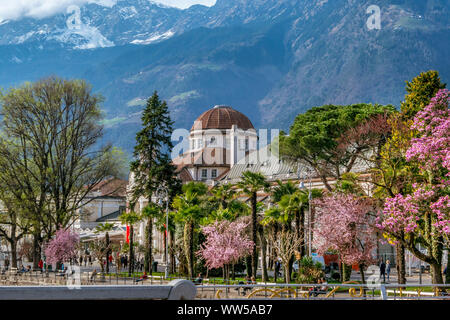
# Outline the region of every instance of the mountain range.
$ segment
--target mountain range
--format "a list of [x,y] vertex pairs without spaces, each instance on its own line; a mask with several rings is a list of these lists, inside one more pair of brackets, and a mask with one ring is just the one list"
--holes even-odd
[[[314,106],[326,104],[349,104],[362,102],[399,105],[405,94],[405,82],[422,72],[432,69],[438,70],[444,83],[450,78],[450,61],[448,57],[450,32],[449,0],[219,0],[211,7],[196,5],[184,10],[160,5],[147,0],[118,0],[115,5],[107,6],[92,3],[81,7],[71,6],[65,12],[42,19],[24,18],[17,21],[0,21],[0,86],[4,89],[51,75],[73,78],[84,78],[93,85],[94,90],[104,96],[106,141],[111,141],[128,152],[132,151],[135,134],[140,127],[140,114],[147,98],[156,90],[168,104],[176,127],[190,129],[194,120],[203,112],[217,104],[230,105],[247,115],[256,127],[288,130],[296,115]],[[373,13],[366,11],[373,4],[381,9],[381,29],[368,29],[367,22]]]

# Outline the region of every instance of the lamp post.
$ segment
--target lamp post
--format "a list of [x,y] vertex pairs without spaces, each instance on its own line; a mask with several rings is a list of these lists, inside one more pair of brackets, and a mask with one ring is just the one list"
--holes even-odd
[[[419,284],[422,284],[422,260],[419,260]],[[420,242],[419,244],[419,251],[422,252]]]
[[[301,167],[299,163],[298,168],[298,176],[299,180],[303,180],[307,179],[309,180],[308,193],[308,252],[310,257],[312,254],[312,225],[311,221],[312,217],[311,211],[312,189],[312,174],[310,169],[305,167],[305,174],[303,177],[301,174]],[[305,185],[303,181],[301,181],[299,187],[299,189],[305,189]]]
[[157,194],[160,201],[161,203],[163,198],[162,196],[164,196],[166,200],[166,218],[165,235],[164,233],[165,241],[165,255],[166,259],[165,274],[165,278],[166,280],[169,276],[169,265],[168,244],[168,218],[169,212],[168,207],[169,201],[169,197],[167,188],[163,186],[160,186],[157,190]]

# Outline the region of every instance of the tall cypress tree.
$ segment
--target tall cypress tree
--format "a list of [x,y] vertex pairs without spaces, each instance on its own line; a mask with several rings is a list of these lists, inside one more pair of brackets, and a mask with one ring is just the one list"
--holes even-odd
[[[146,107],[142,115],[142,130],[137,133],[136,138],[136,145],[134,149],[134,156],[135,160],[131,163],[131,171],[134,176],[134,183],[132,189],[132,196],[131,205],[133,210],[136,203],[141,196],[151,200],[152,196],[160,185],[166,185],[170,195],[172,187],[178,184],[175,174],[175,168],[171,162],[170,155],[172,151],[173,145],[171,141],[171,137],[173,130],[173,125],[166,102],[161,102],[156,91],[147,101]],[[150,272],[152,261],[152,247],[151,243],[153,235],[152,222],[153,216],[149,216],[147,223],[145,247],[146,247],[144,268],[146,272]]]

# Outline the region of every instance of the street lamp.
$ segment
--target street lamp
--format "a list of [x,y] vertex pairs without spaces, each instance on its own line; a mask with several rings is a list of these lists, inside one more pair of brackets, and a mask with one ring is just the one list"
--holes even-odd
[[[305,170],[305,176],[301,176],[301,167],[299,163],[298,168],[298,172],[297,172],[299,180],[303,180],[307,179],[309,180],[308,195],[308,248],[309,256],[313,255],[312,254],[312,226],[311,222],[312,216],[311,212],[312,188],[312,173],[310,169],[304,166]],[[303,190],[305,189],[305,185],[303,181],[301,181],[298,188]]]
[[168,244],[168,218],[169,212],[168,207],[169,201],[169,197],[167,188],[163,186],[160,186],[157,190],[157,195],[159,199],[161,205],[162,205],[163,197],[163,195],[166,200],[166,219],[165,236],[165,254],[166,258],[165,275],[165,279],[168,279],[169,275],[169,265]]
[[[420,261],[419,264],[419,284],[422,284],[422,260],[418,260]],[[419,242],[419,251],[422,252],[421,248],[421,244]]]

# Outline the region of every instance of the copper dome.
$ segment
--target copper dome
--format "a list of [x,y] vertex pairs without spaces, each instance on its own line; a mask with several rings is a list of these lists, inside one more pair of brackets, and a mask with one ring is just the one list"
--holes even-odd
[[[191,132],[194,128],[203,130],[212,129],[220,129],[222,130],[231,129],[232,125],[236,125],[240,129],[246,130],[250,129],[254,129],[254,127],[250,120],[243,114],[239,112],[228,106],[215,106],[215,107],[205,112],[196,120],[196,124],[192,127]],[[196,126],[199,126],[198,122],[201,122],[201,128]]]

